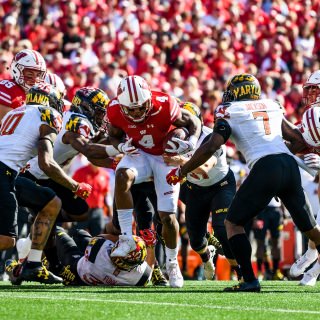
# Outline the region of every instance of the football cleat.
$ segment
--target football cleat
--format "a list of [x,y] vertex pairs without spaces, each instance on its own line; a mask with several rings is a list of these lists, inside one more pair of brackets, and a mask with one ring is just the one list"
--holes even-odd
[[173,261],[175,262],[171,262],[167,263],[166,267],[167,275],[168,273],[170,287],[175,288],[182,288],[183,286],[184,280],[177,261]]
[[157,267],[154,267],[152,275],[151,280],[153,286],[168,286],[169,284],[167,280],[163,274],[159,266],[155,266]]
[[309,271],[312,271],[310,270],[306,272],[301,280],[300,279],[299,285],[304,286],[315,286],[316,284],[317,279],[319,275],[318,273],[315,274]]
[[273,273],[272,280],[280,281],[287,280],[283,274],[280,270],[281,269],[278,269]]
[[317,251],[315,249],[315,253],[310,257],[307,255],[308,251],[303,255],[291,266],[290,271],[290,275],[293,277],[297,277],[304,273],[305,270],[317,259],[318,255]]
[[208,261],[207,261],[203,263],[204,271],[204,275],[207,281],[208,280],[214,280],[215,272],[215,267],[213,261],[213,259],[215,255],[216,250],[214,246],[210,245],[209,247],[208,245],[209,257]]
[[46,267],[44,265],[40,264],[39,266],[32,268],[27,266],[27,263],[22,269],[19,278],[23,281],[37,282],[45,284],[59,284],[63,283],[63,279],[54,275],[52,272],[48,271]]
[[117,248],[116,248],[111,252],[110,256],[113,257],[125,257],[132,251],[136,248],[136,243],[132,235],[120,235],[119,237],[118,244]]
[[13,259],[8,259],[10,260],[6,260],[5,265],[5,270],[9,278],[9,280],[12,284],[13,285],[21,285],[22,281],[19,276],[22,268],[22,264],[17,261]]
[[217,254],[219,254],[223,255],[223,251],[222,246],[218,239],[212,234],[209,232],[207,232],[205,236],[207,240],[208,244],[208,246],[214,246],[217,252]]
[[231,287],[228,287],[223,290],[225,292],[260,292],[261,290],[260,284],[258,280],[253,280],[255,281],[247,282],[243,282]]

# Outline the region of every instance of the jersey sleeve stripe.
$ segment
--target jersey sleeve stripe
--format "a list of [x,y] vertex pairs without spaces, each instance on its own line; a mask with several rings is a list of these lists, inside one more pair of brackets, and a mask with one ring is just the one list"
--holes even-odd
[[1,91],[0,94],[0,100],[2,100],[9,104],[13,103],[12,102],[10,98],[10,96],[5,97],[3,93]]
[[11,96],[7,94],[4,92],[0,91],[0,95],[2,95],[9,99],[11,99]]
[[178,101],[174,101],[174,104],[172,108],[171,109],[170,113],[171,119],[174,119],[177,115],[178,111],[179,113],[180,108],[177,102]]

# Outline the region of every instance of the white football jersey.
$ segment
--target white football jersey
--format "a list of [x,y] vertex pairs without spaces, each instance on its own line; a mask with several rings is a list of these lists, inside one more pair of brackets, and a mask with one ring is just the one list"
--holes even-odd
[[[91,138],[94,134],[94,130],[92,125],[88,119],[84,115],[69,111],[63,113],[63,119],[62,128],[56,139],[54,146],[54,150],[53,157],[56,162],[62,167],[70,163],[70,161],[79,153],[69,144],[64,144],[62,140],[65,133],[69,131],[77,133],[82,135],[86,138]],[[38,179],[48,179],[45,173],[39,168],[38,161],[38,157],[35,157],[28,162],[29,167],[29,171],[32,175]]]
[[229,124],[232,130],[231,138],[235,144],[237,149],[242,153],[250,169],[257,160],[267,155],[284,153],[291,154],[284,142],[282,136],[281,126],[283,118],[283,110],[279,104],[272,100],[268,99],[260,99],[262,100],[238,101],[218,106],[216,113],[216,118],[221,118],[226,120]]
[[[148,267],[147,263],[145,262],[130,271],[123,271],[118,269],[113,263],[110,258],[111,249],[115,244],[110,240],[105,240],[97,253],[93,253],[94,241],[98,238],[93,238],[86,249],[85,254],[78,262],[77,267],[77,271],[82,281],[90,285],[95,285],[126,286],[133,286],[137,284]],[[149,279],[151,276],[151,267],[150,272]]]
[[54,129],[58,133],[61,129],[62,119],[60,114],[55,109],[38,105],[24,105],[7,113],[3,119],[2,119],[0,131],[0,161],[2,162],[12,169],[18,172],[24,167],[25,167],[28,161],[38,153],[38,142],[40,135],[39,129],[42,124],[47,125]]
[[[219,149],[217,150],[214,155],[217,159],[217,164],[212,168],[208,171],[207,175],[202,175],[194,173],[188,173],[187,180],[194,184],[205,187],[210,186],[220,181],[226,176],[229,171],[229,167],[227,163],[226,154],[226,146],[224,145]],[[200,137],[197,143],[195,150],[186,155],[191,157],[198,147],[199,148],[205,138],[211,133],[212,133],[212,129],[204,126]]]

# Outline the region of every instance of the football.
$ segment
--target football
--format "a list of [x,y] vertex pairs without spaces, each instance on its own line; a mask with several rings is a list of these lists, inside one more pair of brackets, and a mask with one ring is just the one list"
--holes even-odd
[[182,127],[178,127],[180,128],[175,128],[168,132],[163,144],[163,152],[167,154],[173,155],[177,155],[175,154],[166,152],[165,149],[169,148],[169,149],[173,148],[167,143],[170,141],[174,143],[177,147],[179,146],[176,142],[172,141],[173,136],[182,140],[187,140],[189,137],[189,133],[187,129]]

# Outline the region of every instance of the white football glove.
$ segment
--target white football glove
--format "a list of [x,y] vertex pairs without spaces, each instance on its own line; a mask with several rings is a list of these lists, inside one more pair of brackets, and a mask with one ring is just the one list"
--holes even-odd
[[[164,150],[168,153],[180,154],[185,154],[189,152],[194,150],[196,145],[192,142],[194,141],[185,141],[180,139],[176,137],[174,137],[167,143],[171,148],[172,149],[167,148]],[[178,143],[178,146],[176,146],[176,144],[174,142]]]
[[138,149],[136,147],[132,145],[132,138],[130,138],[124,143],[120,143],[118,146],[118,150],[126,155],[139,155]]
[[320,170],[320,156],[316,154],[312,153],[310,153],[305,155],[304,156],[304,162],[309,168],[317,170]]

